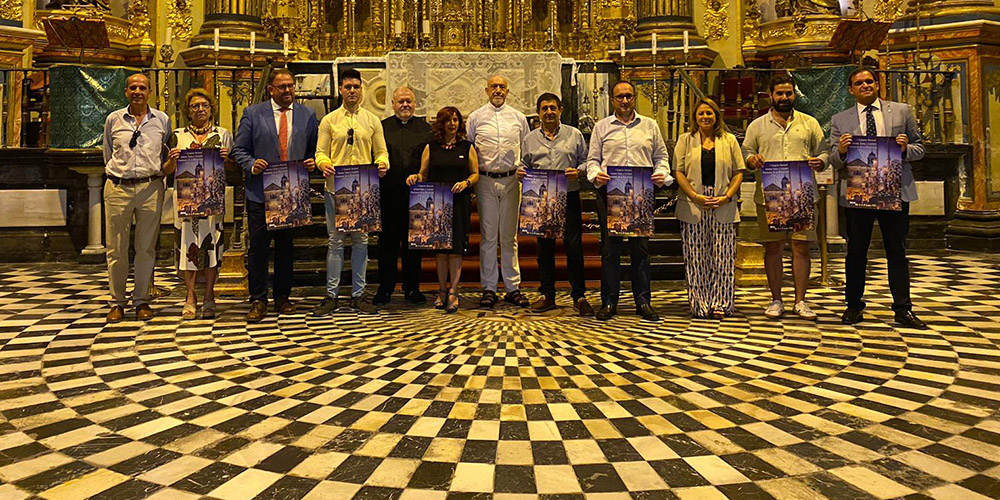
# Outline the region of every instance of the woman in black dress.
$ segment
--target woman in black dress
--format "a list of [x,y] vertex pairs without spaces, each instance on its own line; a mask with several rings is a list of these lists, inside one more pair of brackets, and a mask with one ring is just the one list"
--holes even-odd
[[471,188],[478,182],[478,160],[474,146],[467,140],[464,120],[459,110],[451,106],[440,109],[432,126],[434,138],[425,148],[422,154],[420,173],[407,177],[407,184],[412,185],[418,182],[436,182],[452,185],[451,190],[454,195],[453,204],[452,249],[440,251],[436,256],[437,269],[440,291],[434,307],[443,308],[449,313],[457,312],[459,306],[458,287],[461,272],[462,256],[468,244]]

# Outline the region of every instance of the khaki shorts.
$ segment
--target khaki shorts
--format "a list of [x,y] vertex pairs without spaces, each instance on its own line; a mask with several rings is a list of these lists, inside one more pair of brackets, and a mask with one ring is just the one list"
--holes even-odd
[[759,231],[758,242],[767,242],[784,241],[788,239],[795,240],[812,242],[817,241],[817,236],[814,223],[813,229],[806,231],[797,231],[793,232],[785,231],[770,231],[767,222],[766,211],[764,205],[759,204],[755,204]]

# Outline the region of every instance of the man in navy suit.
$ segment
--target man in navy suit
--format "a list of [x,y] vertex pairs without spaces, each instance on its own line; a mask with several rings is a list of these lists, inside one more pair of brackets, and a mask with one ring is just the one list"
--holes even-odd
[[[910,162],[921,159],[924,155],[922,139],[913,114],[907,104],[879,99],[879,76],[874,69],[862,67],[851,73],[848,79],[849,91],[856,100],[856,105],[832,117],[830,138],[831,148],[829,160],[841,175],[840,204],[845,210],[848,245],[846,260],[846,308],[841,321],[846,324],[855,324],[863,320],[867,259],[874,222],[878,221],[882,235],[888,266],[888,277],[896,323],[922,329],[926,324],[914,315],[910,297],[908,261],[904,253],[909,222],[908,217],[909,203],[918,199]],[[875,137],[893,137],[902,150],[901,210],[880,210],[849,207],[846,198],[847,184],[845,172],[848,148],[852,142],[852,135]]]
[[268,231],[266,225],[262,175],[270,162],[304,160],[305,168],[311,172],[315,167],[314,157],[317,141],[318,121],[313,112],[300,104],[295,103],[295,82],[292,73],[286,69],[277,69],[271,73],[268,88],[271,99],[244,109],[231,155],[246,174],[246,203],[249,237],[249,288],[251,308],[247,316],[247,322],[258,322],[267,315],[267,300],[268,257],[270,242],[274,239],[274,263],[273,296],[276,310],[281,314],[292,314],[296,310],[289,298],[291,292],[293,245],[291,229]]

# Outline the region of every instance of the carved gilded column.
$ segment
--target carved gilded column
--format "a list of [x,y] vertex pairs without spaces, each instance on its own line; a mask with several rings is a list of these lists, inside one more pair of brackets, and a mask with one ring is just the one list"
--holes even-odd
[[[925,142],[939,143],[936,148],[928,147],[928,154],[937,154],[936,149],[964,149],[969,151],[961,156],[957,173],[958,194],[957,209],[946,230],[948,248],[978,251],[1000,252],[1000,148],[995,147],[1000,130],[1000,40],[994,19],[1000,16],[1000,9],[990,0],[912,0],[905,14],[894,23],[889,35],[890,53],[885,63],[894,68],[951,70],[958,71],[945,92],[930,93],[929,82],[943,83],[940,76],[925,76],[917,81],[903,82],[897,77],[891,83],[915,107]],[[953,146],[946,143],[959,143],[965,146]]]
[[[263,0],[204,0],[204,20],[197,34],[190,37],[189,47],[180,52],[188,67],[214,64],[216,60],[214,31],[219,30],[219,42],[218,61],[220,65],[250,65],[249,45],[251,32],[255,33],[255,66],[263,66],[265,56],[281,60],[282,48],[279,35],[277,40],[273,38],[264,23],[264,17],[267,13],[266,7],[272,3]],[[186,3],[196,0],[170,0],[176,4],[168,9],[168,21],[171,11],[179,15],[184,9],[191,7]],[[186,21],[171,21],[171,25],[180,24],[182,32]],[[297,36],[305,30],[293,30],[292,33]],[[287,4],[288,0],[281,0],[275,4]],[[175,29],[174,36],[183,40]]]

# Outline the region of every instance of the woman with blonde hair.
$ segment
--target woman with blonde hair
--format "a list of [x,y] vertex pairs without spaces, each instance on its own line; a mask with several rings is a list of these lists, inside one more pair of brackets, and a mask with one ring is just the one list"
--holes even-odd
[[674,151],[675,175],[679,188],[676,216],[680,220],[691,316],[701,318],[709,317],[722,318],[734,313],[734,281],[737,227],[739,220],[736,199],[739,193],[745,165],[740,146],[735,136],[727,131],[718,105],[710,98],[703,98],[696,103],[691,114],[691,129],[678,138]]
[[[187,297],[182,313],[182,319],[188,320],[197,318],[196,278],[200,272],[204,275],[206,287],[203,304],[202,317],[208,319],[215,318],[214,286],[222,260],[223,248],[222,238],[224,215],[201,217],[180,217],[176,210],[176,189],[174,190],[175,210],[174,223],[178,233],[175,249],[178,270],[183,276],[187,289]],[[217,112],[217,102],[212,94],[201,88],[192,88],[185,96],[183,111],[189,120],[187,126],[176,129],[168,140],[169,154],[163,168],[164,174],[168,175],[176,171],[178,158],[182,149],[219,148],[223,161],[228,163],[228,153],[232,147],[233,137],[229,130],[214,125],[214,118]]]

